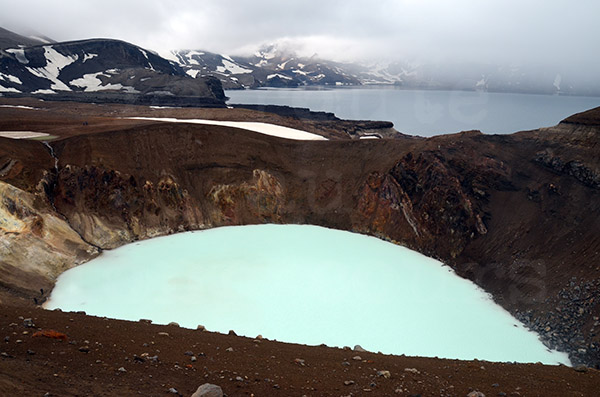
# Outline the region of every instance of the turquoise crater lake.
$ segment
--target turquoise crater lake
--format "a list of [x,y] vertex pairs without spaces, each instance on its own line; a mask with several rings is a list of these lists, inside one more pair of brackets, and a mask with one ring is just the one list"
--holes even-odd
[[474,284],[455,275],[451,269],[440,262],[405,248],[372,237],[309,225],[257,225],[228,227],[178,234],[134,243],[103,253],[100,257],[64,273],[59,278],[46,308],[70,311],[85,311],[89,314],[129,320],[148,318],[157,323],[178,322],[181,326],[193,328],[202,323],[210,331],[226,332],[231,329],[242,335],[253,337],[260,334],[267,338],[302,344],[338,346],[361,344],[367,350],[392,354],[498,361],[541,362],[549,364],[570,363],[566,354],[547,349],[539,340],[537,335],[527,330]]

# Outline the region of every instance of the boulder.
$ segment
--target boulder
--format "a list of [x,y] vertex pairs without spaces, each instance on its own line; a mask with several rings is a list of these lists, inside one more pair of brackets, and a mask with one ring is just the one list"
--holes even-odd
[[206,383],[202,385],[201,385],[191,397],[223,397],[223,393],[222,388],[218,386],[213,384]]

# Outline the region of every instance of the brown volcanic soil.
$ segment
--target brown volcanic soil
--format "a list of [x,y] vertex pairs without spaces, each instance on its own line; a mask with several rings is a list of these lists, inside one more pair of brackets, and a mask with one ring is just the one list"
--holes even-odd
[[[57,211],[85,241],[105,249],[152,236],[221,225],[259,223],[308,223],[370,234],[402,244],[442,260],[492,294],[499,303],[540,334],[552,346],[570,351],[573,362],[600,365],[600,304],[600,132],[595,123],[597,111],[579,115],[556,127],[504,136],[486,136],[474,131],[426,139],[398,135],[394,140],[351,141],[344,124],[337,130],[331,125],[240,109],[153,109],[131,106],[53,103],[22,100],[11,102],[45,109],[37,111],[0,107],[0,130],[30,130],[47,132],[60,137],[51,144],[58,158],[58,174],[48,149],[39,142],[0,139],[0,180],[36,196],[35,208],[26,210],[5,202],[7,210],[26,222],[34,211]],[[523,395],[569,395],[569,388],[590,396],[599,388],[597,372],[589,369],[590,384],[569,368],[524,365],[485,364],[465,362],[376,356],[361,369],[341,365],[353,352],[261,342],[266,356],[241,355],[233,360],[221,351],[231,345],[238,352],[252,340],[174,329],[173,345],[163,347],[158,357],[171,364],[160,367],[150,380],[134,371],[143,364],[125,366],[142,347],[150,326],[31,309],[34,299],[43,302],[53,279],[36,273],[25,273],[8,265],[0,278],[0,298],[7,316],[3,331],[11,338],[4,349],[16,359],[2,358],[4,378],[19,379],[17,362],[32,366],[42,356],[51,370],[35,367],[26,373],[75,373],[72,389],[52,389],[61,394],[95,394],[93,387],[115,387],[113,395],[143,392],[166,395],[171,379],[191,379],[173,386],[187,395],[203,382],[205,371],[193,377],[190,369],[176,369],[173,363],[187,364],[184,352],[202,346],[205,337],[221,341],[219,357],[205,352],[215,366],[205,365],[211,382],[222,385],[230,395],[251,390],[260,395],[345,395],[369,388],[373,368],[391,370],[392,379],[377,379],[373,395],[392,394],[401,383],[410,386],[405,394],[465,395],[470,387],[491,395],[518,391]],[[119,118],[132,116],[199,118],[270,122],[323,133],[337,142],[295,142],[224,127],[159,123]],[[19,346],[6,327],[20,316],[37,318],[36,326],[66,332],[74,340],[102,341],[104,347],[112,346],[108,367],[80,365],[79,345],[25,338]],[[79,334],[69,319],[95,333],[98,321],[124,331],[112,334],[101,325],[102,334]],[[222,370],[234,371],[253,381],[235,383],[232,371],[222,379],[213,374]],[[25,381],[38,391],[50,383],[42,375]],[[64,346],[66,354],[43,352],[43,346]],[[33,356],[22,355],[27,341],[35,344]],[[422,372],[407,384],[413,375],[403,369],[416,367]],[[302,388],[316,380],[321,386],[315,391]],[[307,368],[293,363],[295,358],[306,359]],[[197,347],[184,347],[198,335]],[[44,224],[32,231],[44,236]],[[343,380],[354,380],[356,385],[344,386]],[[255,371],[263,381],[254,383]],[[124,375],[114,370],[126,366]],[[134,341],[129,346],[124,333]],[[297,368],[303,376],[295,378]]]
[[20,99],[0,99],[0,105],[16,105],[32,107],[45,112],[41,114],[34,114],[36,110],[27,110],[16,108],[0,108],[0,129],[7,131],[28,131],[45,132],[62,138],[72,136],[116,129],[123,127],[148,124],[153,122],[141,120],[128,120],[127,117],[167,117],[185,119],[195,119],[265,122],[299,129],[319,134],[335,140],[342,139],[357,138],[356,132],[375,133],[390,137],[403,136],[382,122],[362,122],[338,120],[312,120],[304,117],[304,112],[298,117],[286,117],[271,113],[244,109],[155,107],[129,105],[95,104],[71,102],[51,102],[28,98]]
[[[347,395],[402,396],[465,396],[474,389],[488,396],[596,396],[600,386],[600,371],[589,369],[582,373],[566,366],[545,366],[538,364],[513,364],[382,355],[321,346],[313,347],[240,337],[159,325],[105,319],[78,314],[2,305],[0,309],[0,337],[6,337],[0,344],[0,396],[32,396],[36,395],[67,396],[83,395],[104,396],[168,396],[170,387],[176,389],[180,395],[189,396],[202,384],[207,382],[220,385],[228,396],[343,396]],[[68,334],[68,341],[31,336],[39,329],[54,330]],[[377,371],[390,371],[391,378],[377,377]],[[24,318],[31,318],[36,327],[24,327]],[[159,356],[155,362],[143,356]],[[198,359],[193,363],[189,351]],[[345,381],[354,381],[352,385],[344,385]],[[168,336],[158,334],[165,331]]]

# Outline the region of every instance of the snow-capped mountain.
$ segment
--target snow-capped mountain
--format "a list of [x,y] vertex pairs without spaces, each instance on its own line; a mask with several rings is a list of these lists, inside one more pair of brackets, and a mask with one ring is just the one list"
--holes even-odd
[[294,53],[280,50],[273,46],[269,46],[262,49],[251,56],[231,56],[195,50],[184,50],[174,51],[164,56],[177,62],[191,77],[198,77],[213,76],[218,78],[226,89],[254,88],[259,87],[293,87],[311,85],[360,85],[361,81],[355,76],[347,72],[342,65],[331,61],[322,60],[315,56],[308,58],[298,57]]
[[558,70],[554,71],[539,67],[518,65],[501,65],[466,63],[423,63],[394,61],[390,62],[373,61],[350,63],[341,63],[316,57],[298,57],[293,50],[272,45],[266,45],[251,56],[229,56],[198,50],[173,51],[164,56],[179,64],[192,77],[214,76],[220,80],[224,88],[231,89],[266,87],[292,87],[316,85],[336,86],[359,85],[393,85],[414,89],[460,90],[545,94],[600,95],[600,80],[591,76],[570,76]]
[[223,105],[225,101],[223,90],[264,87],[391,85],[412,89],[467,90],[501,92],[600,96],[600,77],[595,75],[582,76],[518,65],[461,64],[370,61],[366,62],[344,63],[323,59],[318,56],[298,56],[293,49],[268,44],[249,56],[231,56],[198,50],[184,50],[172,51],[162,55],[119,40],[97,39],[57,43],[42,35],[23,36],[0,28],[0,95],[51,95],[58,99],[78,95],[77,100],[96,100],[109,96],[118,101],[127,96],[126,101],[166,103],[170,97],[175,102],[186,101],[196,105]]
[[138,98],[141,103],[151,98],[181,97],[194,98],[197,104],[223,104],[225,98],[220,82],[212,77],[191,79],[179,65],[163,58],[153,52],[122,41],[105,39],[87,40],[26,46],[19,46],[0,50],[0,94],[22,94],[88,97],[124,94]]

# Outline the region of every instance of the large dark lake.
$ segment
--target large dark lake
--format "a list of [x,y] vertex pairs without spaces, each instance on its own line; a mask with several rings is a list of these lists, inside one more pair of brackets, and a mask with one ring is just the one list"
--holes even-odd
[[480,92],[410,90],[393,87],[361,87],[359,88],[345,88],[232,90],[226,92],[230,104],[270,104],[309,108],[313,110],[333,112],[340,118],[349,119],[376,120],[392,121],[396,129],[401,132],[414,135],[429,136],[475,129],[490,134],[505,134],[555,125],[570,115],[600,106],[600,98],[553,95],[538,95]]

